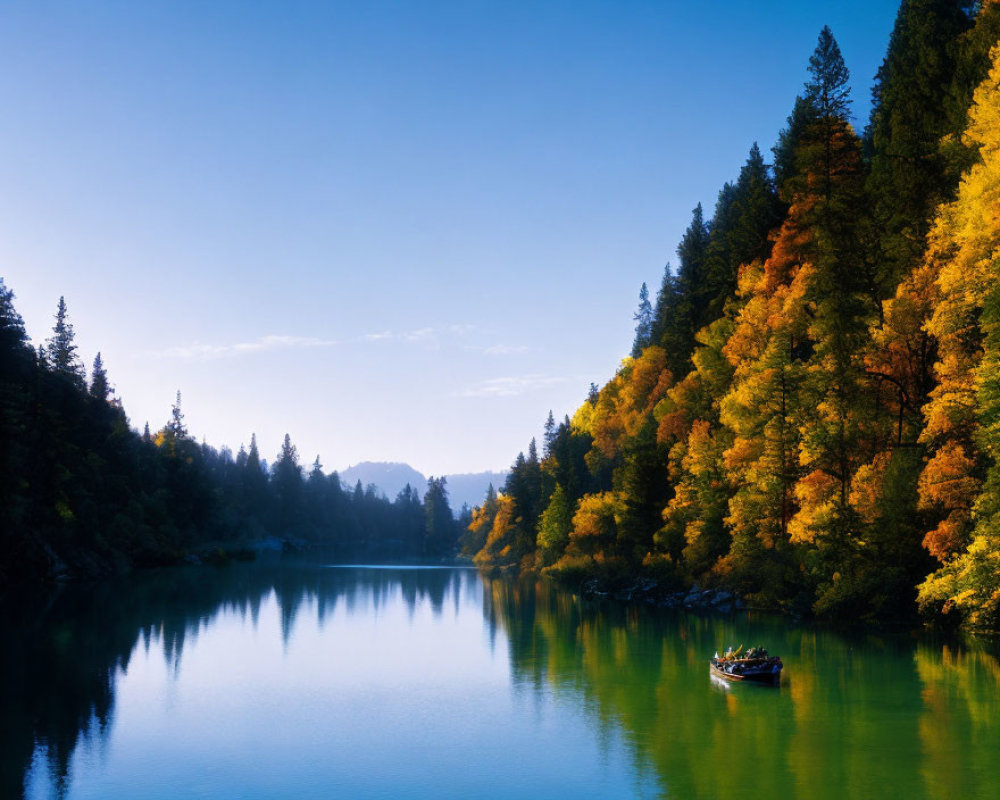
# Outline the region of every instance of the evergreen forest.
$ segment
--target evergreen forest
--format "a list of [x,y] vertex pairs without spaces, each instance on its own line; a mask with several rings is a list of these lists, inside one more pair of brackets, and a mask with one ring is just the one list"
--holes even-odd
[[903,0],[872,94],[871,112],[862,131],[856,127],[847,66],[831,30],[823,28],[785,125],[769,157],[755,143],[734,180],[721,188],[710,216],[699,203],[654,296],[641,286],[632,353],[602,387],[595,386],[572,417],[546,419],[543,441],[517,456],[504,487],[476,509],[462,540],[462,551],[488,570],[535,570],[570,582],[594,581],[613,586],[640,579],[682,589],[694,585],[735,591],[758,606],[835,619],[906,619],[919,612],[932,621],[996,631],[1000,618],[1000,3],[957,0]]
[[334,558],[435,559],[452,556],[462,523],[452,517],[445,478],[430,478],[424,495],[408,484],[391,502],[371,486],[342,487],[336,472],[326,475],[318,457],[307,471],[288,435],[272,464],[268,465],[259,453],[255,437],[236,454],[197,442],[186,429],[179,391],[169,420],[158,430],[133,431],[120,400],[115,395],[99,352],[87,377],[79,357],[65,300],[60,298],[51,337],[36,350],[29,343],[22,319],[14,307],[14,293],[0,278],[0,588],[66,578],[100,576],[137,567],[249,557],[263,549],[321,549]]

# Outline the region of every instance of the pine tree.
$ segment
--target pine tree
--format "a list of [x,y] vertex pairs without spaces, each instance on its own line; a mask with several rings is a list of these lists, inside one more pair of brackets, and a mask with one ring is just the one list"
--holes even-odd
[[653,317],[650,334],[650,340],[652,344],[662,345],[669,326],[670,319],[677,301],[677,282],[669,261],[665,266],[661,285],[658,291],[655,305],[653,309]]
[[556,425],[552,411],[550,408],[544,427],[544,456],[547,457],[550,455],[552,446],[556,433]]
[[825,25],[820,33],[817,45],[809,60],[808,72],[812,78],[805,83],[805,100],[815,109],[820,121],[848,120],[850,112],[850,91],[849,81],[850,75],[842,56],[840,49],[829,27]]
[[785,184],[797,173],[796,154],[807,127],[816,120],[816,110],[814,105],[801,96],[797,96],[792,111],[787,119],[785,128],[779,133],[778,141],[773,149],[774,164],[773,168],[775,183],[781,199],[787,203],[791,201]]
[[659,343],[667,351],[670,370],[674,375],[681,376],[689,371],[691,364],[690,358],[695,344],[695,334],[707,321],[709,298],[706,282],[706,256],[710,232],[704,220],[702,207],[700,203],[693,209],[692,220],[676,250],[679,263],[675,290],[671,297],[671,301],[663,311],[665,331]]
[[457,529],[448,501],[446,477],[436,478],[432,476],[428,480],[427,491],[424,497],[425,525],[424,546],[423,551],[425,556],[440,557],[453,555],[457,542]]
[[255,433],[252,432],[250,445],[246,463],[246,468],[249,473],[262,473],[262,469],[256,437]]
[[176,394],[176,400],[171,409],[171,417],[167,424],[166,429],[168,436],[175,440],[185,439],[188,435],[188,432],[184,420],[181,403],[181,392],[178,390]]
[[806,98],[814,105],[817,120],[805,130],[795,158],[800,172],[791,183],[795,208],[802,208],[802,220],[812,230],[812,246],[805,251],[806,261],[798,276],[811,309],[807,334],[813,346],[801,387],[801,403],[812,412],[802,417],[798,458],[803,474],[794,487],[799,509],[787,527],[792,541],[804,546],[817,588],[815,611],[861,613],[877,577],[858,533],[861,526],[857,512],[850,500],[851,481],[873,437],[871,395],[862,356],[869,345],[869,329],[875,310],[858,220],[864,216],[863,173],[860,141],[850,126],[849,74],[830,31],[825,27],[810,63],[811,80],[806,85]]
[[75,334],[72,324],[68,320],[67,308],[64,297],[60,297],[53,329],[53,334],[47,342],[46,352],[48,364],[53,371],[69,379],[77,386],[83,386],[83,367],[77,355],[77,348],[74,342]]
[[727,303],[736,293],[739,267],[755,260],[765,261],[771,250],[770,234],[780,223],[781,213],[780,202],[756,142],[752,148],[735,184],[726,183],[718,197],[705,258],[706,293],[708,297],[705,323],[721,316]]
[[14,306],[14,293],[5,284],[2,277],[0,277],[0,355],[6,364],[8,359],[14,357],[22,357],[28,346],[28,341],[22,318]]
[[89,390],[90,396],[98,400],[106,402],[109,397],[111,392],[100,351],[98,352],[94,360],[91,377],[91,381]]
[[874,213],[881,253],[879,282],[883,296],[889,294],[900,279],[920,261],[934,209],[953,192],[954,181],[950,177],[938,144],[952,127],[945,101],[954,76],[956,41],[971,25],[970,2],[951,0],[902,0],[890,39],[887,54],[878,72],[873,90],[873,106],[866,136],[871,156],[871,170],[868,185],[874,199]]
[[303,483],[302,468],[299,463],[297,448],[292,444],[289,434],[286,433],[279,453],[273,467],[273,483],[278,502],[278,529],[288,533],[299,532],[304,521],[304,509],[302,505],[302,487]]
[[319,455],[317,455],[313,463],[309,476],[309,480],[311,484],[320,484],[325,482],[325,476]]
[[634,358],[640,355],[643,349],[651,343],[653,320],[653,310],[649,298],[648,286],[643,281],[639,294],[639,303],[637,311],[633,316],[635,323],[635,335],[631,353]]

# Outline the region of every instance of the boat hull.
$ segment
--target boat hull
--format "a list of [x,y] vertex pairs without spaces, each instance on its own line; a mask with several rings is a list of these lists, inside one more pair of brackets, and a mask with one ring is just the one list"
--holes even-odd
[[748,665],[740,672],[729,672],[722,668],[713,660],[710,664],[710,671],[713,676],[729,682],[738,682],[751,683],[772,686],[779,686],[782,665],[780,661],[767,663],[759,667],[752,665]]

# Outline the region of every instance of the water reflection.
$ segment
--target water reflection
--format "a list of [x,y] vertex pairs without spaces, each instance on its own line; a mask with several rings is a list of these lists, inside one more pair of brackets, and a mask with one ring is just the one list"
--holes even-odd
[[392,598],[402,599],[411,615],[418,603],[426,601],[436,616],[443,613],[447,597],[479,599],[478,579],[470,570],[325,570],[316,565],[281,562],[269,566],[176,569],[145,572],[132,577],[91,586],[70,586],[40,600],[6,604],[0,617],[0,640],[4,645],[0,663],[0,798],[24,797],[25,778],[40,759],[58,796],[67,794],[71,759],[80,742],[105,739],[113,722],[116,680],[128,670],[130,660],[140,646],[146,652],[157,643],[174,675],[180,672],[185,645],[207,630],[219,614],[234,613],[257,624],[262,604],[272,595],[279,607],[281,636],[287,646],[303,604],[314,605],[320,627],[342,602],[350,612],[382,607]]
[[[633,745],[637,770],[652,763],[665,797],[718,797],[751,792],[754,796],[867,797],[1000,797],[1000,669],[994,648],[982,640],[944,643],[896,635],[844,634],[790,625],[787,620],[745,614],[727,618],[674,615],[611,604],[589,605],[546,584],[491,581],[486,593],[486,615],[492,628],[503,628],[511,642],[511,668],[517,680],[539,690],[582,694],[604,726],[621,726]],[[782,656],[786,666],[781,689],[711,683],[707,674],[707,656],[719,647],[735,643],[763,644]]]
[[[74,753],[102,749],[118,726],[135,722],[123,709],[146,698],[135,689],[125,700],[120,696],[136,662],[162,655],[165,676],[147,682],[191,682],[210,658],[191,655],[241,625],[281,644],[277,662],[248,649],[243,657],[261,660],[252,676],[218,675],[210,687],[247,680],[248,691],[267,691],[260,677],[300,644],[294,679],[308,698],[344,693],[322,675],[338,668],[361,688],[350,713],[333,703],[302,704],[289,725],[315,727],[315,736],[380,737],[379,725],[403,729],[410,752],[403,756],[391,741],[372,763],[380,783],[346,786],[352,796],[389,796],[417,772],[425,791],[410,786],[410,796],[498,796],[540,796],[568,788],[576,776],[592,796],[718,797],[726,795],[944,798],[1000,796],[1000,666],[992,643],[871,634],[846,635],[750,614],[723,617],[671,614],[609,603],[591,604],[545,583],[482,579],[471,570],[351,568],[281,562],[275,564],[153,572],[89,587],[69,587],[38,602],[8,603],[0,617],[0,797],[24,798],[26,781],[45,782],[55,796],[74,796]],[[717,647],[764,644],[787,665],[780,689],[713,683],[706,659]],[[316,760],[292,755],[281,778],[286,796],[322,796],[342,774],[309,773],[308,782],[294,784]],[[427,621],[471,616],[476,625],[455,627],[447,666],[418,650],[444,641],[427,630]],[[388,627],[406,648],[363,648]],[[500,678],[485,675],[492,659],[499,659]],[[422,680],[421,671],[438,670],[438,685]],[[587,764],[595,741],[603,765]],[[587,769],[611,783],[588,785]],[[373,654],[398,660],[387,669]]]

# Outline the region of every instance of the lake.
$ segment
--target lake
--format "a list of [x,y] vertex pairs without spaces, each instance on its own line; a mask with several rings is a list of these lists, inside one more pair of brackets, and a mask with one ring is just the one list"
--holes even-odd
[[[447,798],[816,797],[1000,798],[1000,665],[991,642],[869,632],[846,635],[751,612],[711,616],[584,601],[547,583],[485,579],[471,569],[276,562],[152,571],[91,586],[65,587],[56,594],[0,608],[0,798]],[[707,660],[717,648],[763,644],[785,661],[780,688],[719,684],[709,677]]]

